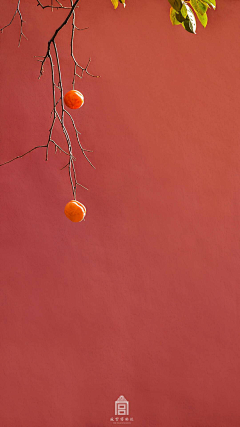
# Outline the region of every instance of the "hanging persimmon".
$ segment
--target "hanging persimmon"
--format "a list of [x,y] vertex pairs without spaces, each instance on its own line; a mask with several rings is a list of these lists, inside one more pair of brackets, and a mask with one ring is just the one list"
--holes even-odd
[[81,203],[75,200],[71,200],[71,201],[67,203],[65,207],[64,212],[68,219],[69,219],[73,222],[80,222],[85,218],[86,212],[86,207]]
[[77,109],[81,107],[84,103],[84,97],[82,93],[76,90],[70,90],[70,91],[66,93],[64,97],[64,101],[65,105],[71,109]]

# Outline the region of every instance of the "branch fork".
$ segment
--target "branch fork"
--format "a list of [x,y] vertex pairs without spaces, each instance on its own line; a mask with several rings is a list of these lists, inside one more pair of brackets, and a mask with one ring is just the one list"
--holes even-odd
[[[21,158],[39,148],[46,148],[46,161],[48,160],[49,148],[50,144],[53,144],[55,148],[55,153],[58,150],[69,157],[68,163],[60,169],[62,170],[68,167],[68,171],[74,200],[76,197],[77,185],[86,189],[88,189],[78,182],[74,162],[77,158],[73,155],[72,142],[68,130],[65,124],[65,115],[69,116],[73,128],[78,145],[83,155],[92,167],[95,168],[89,159],[86,153],[93,151],[83,148],[79,137],[80,133],[71,114],[65,109],[64,102],[63,88],[61,70],[59,56],[56,41],[56,37],[61,30],[68,22],[72,16],[71,51],[71,55],[74,65],[74,69],[72,85],[74,90],[76,77],[82,78],[85,71],[85,73],[92,77],[99,77],[92,74],[87,70],[91,61],[90,57],[86,66],[87,67],[82,67],[75,58],[74,53],[74,39],[75,29],[80,30],[84,30],[88,28],[79,29],[75,24],[75,11],[80,0],[70,0],[71,6],[67,7],[62,5],[59,0],[54,1],[58,4],[54,6],[52,0],[50,5],[43,5],[41,1],[37,0],[37,6],[39,6],[43,9],[47,8],[56,9],[69,9],[69,11],[62,23],[55,31],[53,35],[48,42],[46,54],[43,56],[36,56],[37,60],[41,63],[39,75],[39,80],[44,72],[44,66],[46,61],[49,59],[51,71],[52,90],[53,108],[51,114],[52,118],[52,122],[49,130],[49,134],[47,144],[38,146],[35,147],[23,154],[1,164],[0,167],[15,160]],[[67,144],[68,149],[67,151],[58,145],[53,138],[53,131],[57,120],[60,124]],[[20,9],[20,0],[18,0],[17,7],[11,21],[4,27],[0,31],[2,31],[12,23],[17,13],[18,14],[21,22],[21,30],[19,40],[19,46],[23,35],[26,38],[22,30],[23,21]],[[61,93],[59,98],[56,102],[56,90]],[[80,74],[76,71],[79,69],[81,70]],[[55,70],[55,64],[56,66],[56,73]]]

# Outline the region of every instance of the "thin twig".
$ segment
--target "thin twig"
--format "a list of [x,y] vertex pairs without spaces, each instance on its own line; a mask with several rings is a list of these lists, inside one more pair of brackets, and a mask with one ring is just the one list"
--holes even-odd
[[77,129],[74,121],[70,113],[64,108],[64,112],[66,112],[70,118],[72,122],[73,127],[75,131],[77,141],[80,148],[83,154],[86,159],[95,170],[95,167],[94,166],[88,158],[85,153],[85,151],[90,151],[91,153],[91,150],[87,150],[83,148],[80,141],[79,136],[78,136],[80,132]]
[[51,10],[56,9],[71,9],[71,7],[64,6],[57,0],[56,0],[56,4],[57,2],[58,6],[53,6],[53,1],[51,0],[51,5],[43,5],[40,0],[37,0],[37,6],[39,6],[43,9],[47,8],[51,8]]
[[20,33],[18,47],[20,46],[21,42],[22,36],[27,40],[28,40],[26,36],[23,32],[23,23],[25,22],[22,17],[22,15],[20,9],[20,0],[18,0],[17,7],[12,18],[9,23],[0,29],[0,32],[3,33],[3,30],[12,24],[12,23],[14,19],[17,14],[19,15],[20,23]]
[[[73,60],[74,64],[74,71],[72,83],[73,88],[74,90],[75,86],[76,77],[82,78],[84,73],[84,72],[89,75],[89,76],[98,78],[100,76],[89,73],[88,68],[91,61],[91,58],[89,58],[88,62],[85,68],[79,65],[74,55],[74,41],[75,29],[80,30],[80,31],[83,30],[88,29],[88,27],[86,28],[81,29],[76,26],[75,23],[75,10],[73,10],[72,17],[72,25],[71,44],[71,56]],[[78,67],[81,71],[81,74],[78,74],[77,71]],[[71,1],[71,5],[73,6],[73,0],[69,0]]]
[[36,149],[41,148],[45,148],[48,146],[46,145],[40,145],[42,146],[37,146],[26,152],[25,153],[14,158],[1,164],[0,165],[1,166],[5,165],[6,164],[10,163],[15,160],[23,157]]
[[69,162],[64,166],[59,170],[62,170],[68,166],[69,164]]

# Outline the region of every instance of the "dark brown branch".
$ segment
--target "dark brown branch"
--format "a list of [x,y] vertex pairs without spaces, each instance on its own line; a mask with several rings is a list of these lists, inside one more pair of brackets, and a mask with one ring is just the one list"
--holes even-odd
[[69,162],[64,166],[59,170],[62,170],[68,166],[69,164]]
[[2,166],[11,162],[15,160],[23,157],[36,149],[41,148],[46,148],[47,146],[48,145],[43,145],[41,146],[37,146],[26,152],[25,153],[14,158],[1,164],[0,165],[1,166]]
[[76,185],[78,185],[87,190],[88,190],[88,188],[77,182]]
[[47,58],[49,58],[50,48],[51,50],[51,45],[55,40],[56,37],[59,32],[67,23],[71,16],[73,12],[80,0],[75,0],[74,4],[72,6],[70,11],[65,19],[62,23],[55,31],[52,37],[48,42],[48,46],[46,54],[43,58],[42,63],[40,70],[40,72],[39,79],[42,75],[44,70],[44,64]]
[[23,32],[23,23],[25,22],[22,17],[22,15],[20,9],[20,0],[18,0],[17,7],[12,18],[9,23],[0,29],[1,34],[2,33],[4,29],[11,25],[14,19],[17,14],[19,15],[20,23],[20,31],[19,42],[18,47],[19,47],[21,42],[22,36],[27,40],[27,38],[25,34]]
[[57,2],[58,6],[53,6],[53,1],[51,0],[51,5],[43,5],[41,1],[39,0],[37,0],[37,6],[39,6],[43,9],[47,8],[51,8],[51,10],[56,9],[71,9],[71,7],[64,6],[57,0],[56,0],[56,4]]
[[90,164],[93,168],[95,168],[94,166],[88,158],[85,153],[85,151],[93,152],[91,150],[87,150],[82,147],[79,137],[80,132],[77,129],[74,121],[70,113],[65,109],[64,108],[64,112],[66,112],[70,118],[72,122],[73,127],[75,131],[76,138],[79,146],[83,154],[86,159]]
[[[63,131],[68,147],[69,154],[70,156],[68,166],[70,182],[72,187],[73,194],[74,200],[76,197],[76,189],[78,184],[76,174],[74,163],[74,159],[73,157],[71,140],[65,125],[64,119],[65,113],[69,116],[72,122],[73,127],[75,131],[76,137],[82,152],[84,156],[93,168],[94,167],[91,162],[86,155],[85,151],[82,147],[79,138],[79,132],[76,127],[74,120],[70,113],[64,108],[63,91],[61,72],[59,57],[56,43],[57,42],[53,41],[53,45],[57,64],[57,70],[59,79],[58,86],[60,90],[60,95],[61,113],[59,114],[55,108],[54,114],[58,119]],[[54,77],[54,70],[52,70],[52,74]]]
[[[73,194],[74,199],[76,199],[76,174],[72,157],[72,149],[71,140],[64,123],[64,116],[65,108],[64,110],[63,90],[61,72],[60,64],[57,47],[55,40],[53,40],[53,44],[57,63],[57,67],[59,80],[58,87],[60,88],[61,116],[57,113],[56,107],[54,114],[58,119],[62,127],[63,132],[67,143],[70,156],[69,163],[68,162],[69,177],[72,188]],[[74,180],[73,182],[72,173],[72,169],[74,173]],[[52,75],[54,72],[52,68],[52,70]]]
[[[74,78],[78,75],[76,72],[77,67],[81,69],[82,76],[84,72],[89,75],[95,77],[99,76],[94,76],[88,72],[89,60],[85,68],[80,66],[75,59],[73,51],[73,42],[75,29],[79,29],[75,25],[75,10],[80,0],[70,0],[71,4],[71,8],[63,7],[59,0],[55,0],[59,6],[53,6],[53,0],[51,0],[51,5],[45,6],[38,0],[36,4],[44,9],[45,7],[70,9],[70,10],[63,22],[55,31],[48,43],[47,50],[45,56],[36,56],[41,63],[39,78],[43,75],[45,60],[49,59],[51,72],[52,90],[53,108],[51,113],[52,119],[51,125],[49,131],[48,140],[46,145],[35,147],[22,155],[2,164],[1,166],[24,156],[37,148],[46,148],[46,159],[47,161],[50,143],[54,145],[56,151],[58,149],[69,156],[69,161],[62,169],[68,166],[69,177],[72,189],[74,199],[76,199],[76,190],[78,185],[86,189],[88,189],[78,182],[74,162],[76,159],[73,154],[71,138],[65,124],[65,113],[70,117],[77,141],[83,155],[93,168],[94,167],[90,160],[89,160],[85,152],[91,152],[91,150],[87,150],[82,147],[79,137],[80,133],[77,128],[72,115],[64,108],[64,96],[60,64],[57,46],[55,40],[58,33],[68,22],[72,14],[73,16],[73,22],[71,44],[71,56],[74,62],[75,70]],[[67,144],[68,149],[67,151],[63,150],[53,139],[53,131],[57,120],[60,124]],[[54,67],[54,62],[56,62],[57,67]],[[18,7],[20,3],[20,0],[18,0]],[[17,9],[14,16],[18,13]],[[56,93],[58,99],[56,102]]]
[[[48,148],[51,141],[52,143],[52,132],[57,118],[63,131],[68,147],[69,157],[69,161],[67,165],[69,170],[69,176],[73,194],[74,200],[76,197],[76,192],[77,182],[76,173],[74,165],[74,157],[72,151],[72,147],[71,140],[64,123],[64,114],[66,110],[64,109],[63,92],[60,63],[58,53],[57,47],[55,39],[60,30],[67,24],[76,7],[80,0],[75,0],[74,4],[71,0],[71,9],[67,16],[60,26],[56,29],[52,37],[48,42],[48,46],[47,51],[45,55],[41,61],[42,63],[40,71],[39,79],[42,75],[44,70],[44,64],[47,59],[49,59],[51,68],[52,80],[53,106],[52,115],[53,113],[53,118],[51,126],[49,131],[49,135],[46,152],[46,161],[48,158]],[[55,54],[55,57],[57,64],[58,85],[55,81],[54,65],[51,53],[51,46],[53,46]],[[55,90],[56,88],[60,90],[60,98],[56,103],[56,99]],[[59,114],[57,110],[57,105],[60,101],[61,113]],[[71,116],[73,124],[75,122]],[[85,157],[87,157],[84,152]]]
[[[37,146],[33,148],[21,155],[17,156],[14,158],[1,164],[0,163],[0,167],[9,163],[10,163],[15,160],[23,157],[36,149],[41,148],[48,148],[48,144],[44,145]],[[55,146],[57,148],[65,154],[69,156],[69,153],[68,153],[64,150],[57,144],[56,145],[55,141],[51,140],[50,142],[52,142]],[[73,155],[73,159],[76,160],[76,159]]]

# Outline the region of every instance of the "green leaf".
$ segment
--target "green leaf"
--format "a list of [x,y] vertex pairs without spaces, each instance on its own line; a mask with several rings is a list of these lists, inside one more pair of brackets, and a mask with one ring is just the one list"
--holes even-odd
[[187,16],[184,22],[182,22],[182,26],[183,26],[185,30],[191,33],[196,34],[196,20],[193,12],[191,8],[184,2],[184,4],[186,8],[187,12]]
[[182,6],[182,1],[180,0],[168,0],[171,5],[173,8],[174,9],[178,12],[181,10]]
[[111,0],[111,1],[113,5],[115,10],[118,6],[118,0]]
[[202,2],[210,6],[214,9],[216,8],[216,0],[202,0]]
[[176,19],[181,23],[185,21],[186,17],[183,16],[181,12],[177,13],[176,14]]
[[199,20],[205,29],[206,25],[207,27],[208,20],[207,13],[203,14],[205,15],[197,14],[197,16]]
[[170,18],[172,25],[179,25],[182,23],[178,21],[176,17],[177,12],[176,11],[172,6],[170,9]]
[[120,3],[122,3],[124,7],[126,6],[125,1],[125,0],[111,0],[111,1],[113,5],[115,10],[118,6],[118,2],[120,1]]
[[190,3],[194,10],[195,10],[196,14],[199,14],[204,15],[206,12],[209,6],[206,4],[205,4],[200,0],[190,0]]
[[182,24],[183,28],[187,31],[193,34],[196,34],[196,32],[194,33],[191,23],[189,19],[186,19]]
[[187,9],[185,3],[184,3],[182,7],[181,12],[182,15],[185,19],[187,16]]

